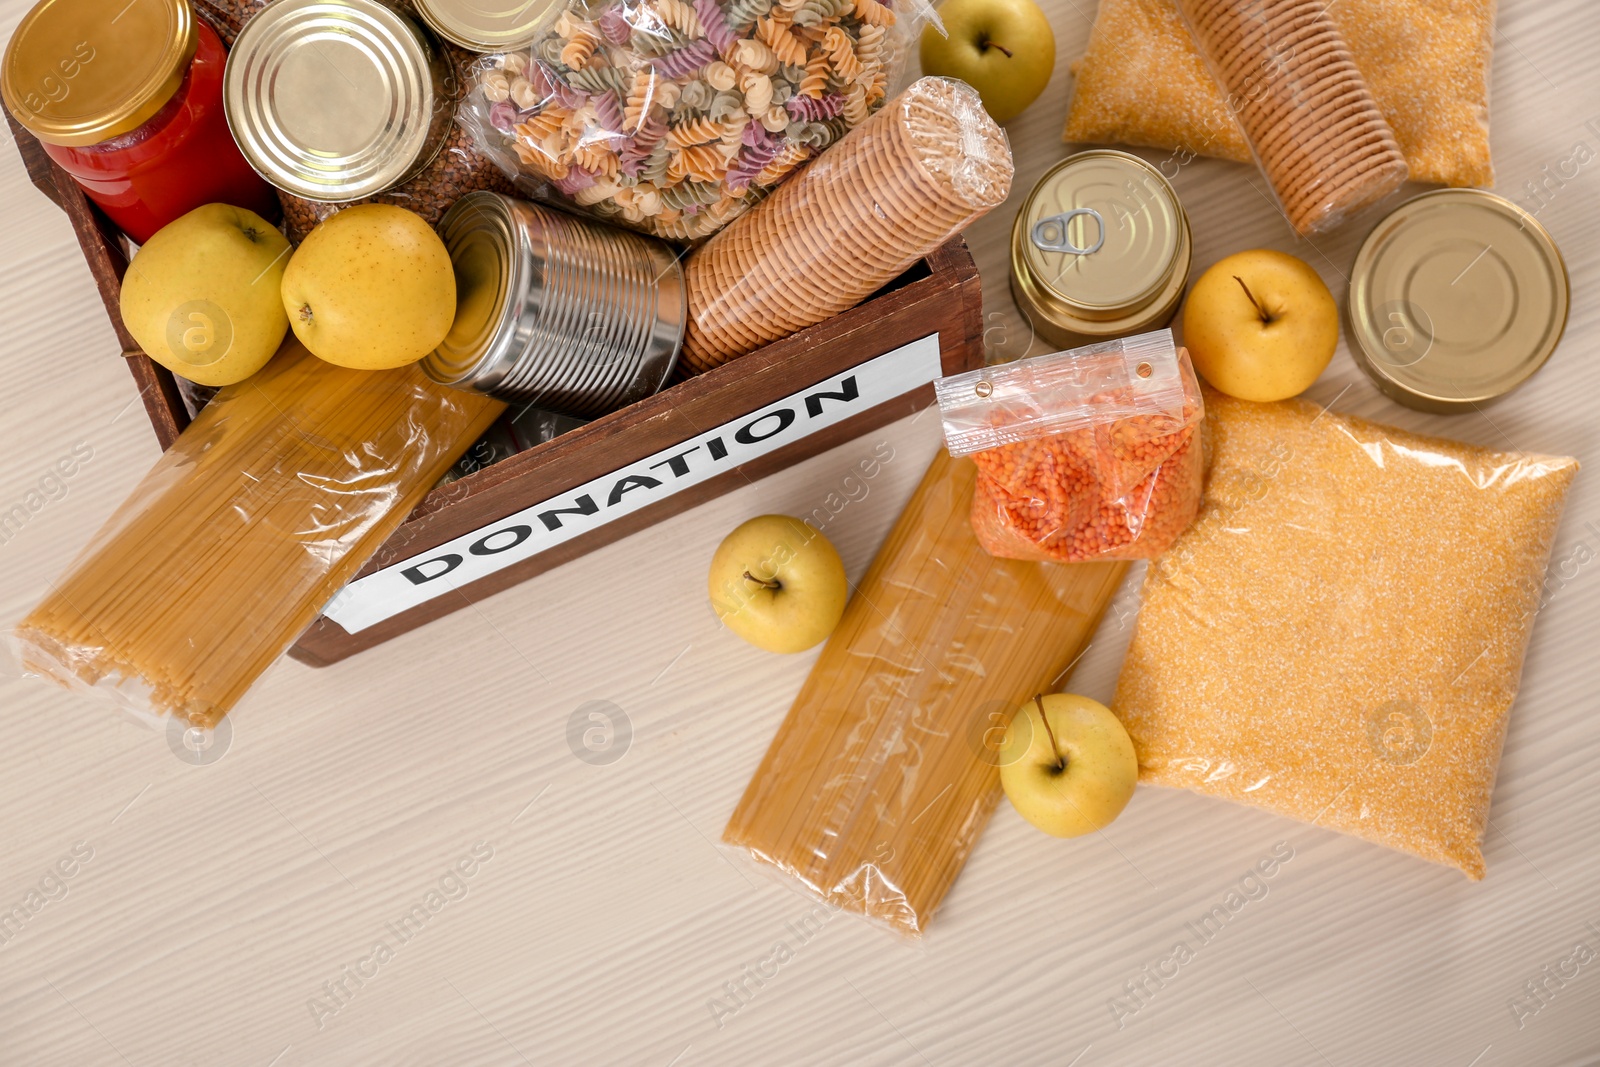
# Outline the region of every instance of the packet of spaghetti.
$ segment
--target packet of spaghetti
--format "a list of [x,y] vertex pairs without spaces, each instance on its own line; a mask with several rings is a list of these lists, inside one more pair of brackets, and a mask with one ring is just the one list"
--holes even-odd
[[251,685],[283,654],[400,525],[461,453],[506,409],[500,401],[432,383],[416,365],[377,371],[352,370],[321,361],[291,335],[269,363],[248,380],[222,388],[140,482],[25,619],[0,635],[0,645],[20,672],[103,698],[142,720],[167,729],[215,728]]
[[972,463],[940,452],[934,460],[860,583],[724,830],[723,840],[794,878],[806,891],[839,909],[854,912],[908,936],[921,936],[963,868],[1001,794],[999,746],[1008,716],[1024,701],[1063,682],[1089,641],[1128,567],[1120,561],[1062,568],[996,558],[979,546],[965,517],[977,472]]
[[970,522],[983,548],[999,557],[1054,562],[1147,559],[1163,553],[1196,516],[1202,491],[1203,451],[1200,433],[1204,412],[1199,387],[1186,351],[1175,347],[1168,329],[953,375],[935,383],[947,445],[952,455],[971,455],[978,469]]

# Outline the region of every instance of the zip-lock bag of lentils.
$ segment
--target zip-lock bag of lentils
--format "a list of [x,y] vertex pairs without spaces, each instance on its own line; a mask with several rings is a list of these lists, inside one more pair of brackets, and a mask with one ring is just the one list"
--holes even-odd
[[1200,431],[1204,413],[1200,390],[1186,351],[1175,347],[1168,329],[954,375],[935,382],[947,445],[952,455],[971,455],[979,470],[971,513],[972,529],[985,549],[997,557],[1052,562],[1149,559],[1165,551],[1195,517],[1201,495],[1204,461]]
[[1482,842],[1504,741],[1559,519],[1578,461],[1558,456],[1500,452],[1401,431],[1297,401],[1252,403],[1206,392],[1212,461],[1200,514],[1171,550],[1148,566],[1136,626],[1111,706],[1135,743],[1141,782],[1190,789],[1357,836],[1483,878]]
[[529,47],[485,57],[474,66],[469,91],[458,116],[480,146],[528,196],[551,200],[662,238],[691,241],[709,236],[883,105],[923,22],[938,19],[927,0],[572,0],[552,7],[549,21]]

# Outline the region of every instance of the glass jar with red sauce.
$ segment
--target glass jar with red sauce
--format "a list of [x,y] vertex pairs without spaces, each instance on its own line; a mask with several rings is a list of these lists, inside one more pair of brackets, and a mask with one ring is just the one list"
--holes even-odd
[[0,94],[13,116],[41,142],[45,151],[130,238],[141,244],[167,223],[206,203],[223,202],[275,219],[280,211],[274,190],[249,166],[230,135],[223,103],[224,44],[214,29],[196,14],[187,0],[41,0],[19,23],[0,65]]

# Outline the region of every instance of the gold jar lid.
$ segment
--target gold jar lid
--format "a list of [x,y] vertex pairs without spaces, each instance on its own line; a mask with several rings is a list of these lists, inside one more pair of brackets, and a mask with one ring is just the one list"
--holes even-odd
[[1192,249],[1188,221],[1174,190],[1157,169],[1133,154],[1111,150],[1092,150],[1069,156],[1042,177],[1019,209],[1012,232],[1012,277],[1014,293],[1040,334],[1063,345],[1119,336],[1165,325],[1176,309],[1188,277]]
[[1447,414],[1472,410],[1512,392],[1545,364],[1563,335],[1571,300],[1566,266],[1552,238],[1531,214],[1498,195],[1477,189],[1441,189],[1409,199],[1378,223],[1362,244],[1352,270],[1347,306],[1352,355],[1383,392],[1398,402],[1423,411]]
[[556,13],[554,0],[416,0],[417,13],[442,37],[468,50],[480,52],[506,51],[529,44]]
[[127,0],[126,5],[98,0],[42,0],[19,22],[0,64],[0,95],[11,114],[41,141],[62,146],[89,146],[137,129],[158,112],[179,89],[198,44],[195,16],[187,0]]
[[269,183],[303,198],[325,202],[347,202],[380,193],[406,181],[434,159],[447,137],[453,120],[452,76],[447,59],[430,34],[414,21],[377,0],[275,0],[247,22],[229,54],[224,79],[224,101],[229,128],[246,159]]

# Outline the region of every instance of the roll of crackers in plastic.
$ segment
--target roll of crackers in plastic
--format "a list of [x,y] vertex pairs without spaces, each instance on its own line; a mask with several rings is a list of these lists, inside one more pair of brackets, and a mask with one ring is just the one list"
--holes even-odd
[[1008,196],[1013,174],[1011,153],[1003,131],[987,115],[976,92],[962,82],[932,77],[918,80],[767,199],[741,216],[688,257],[684,265],[689,292],[689,322],[682,363],[693,372],[705,371],[824,320],[859,303]]
[[1228,108],[1235,114],[1285,216],[1301,236],[1324,232],[1397,189],[1407,177],[1407,166],[1391,130],[1377,106],[1323,0],[1178,0],[1178,5],[1209,67],[1224,91]]

